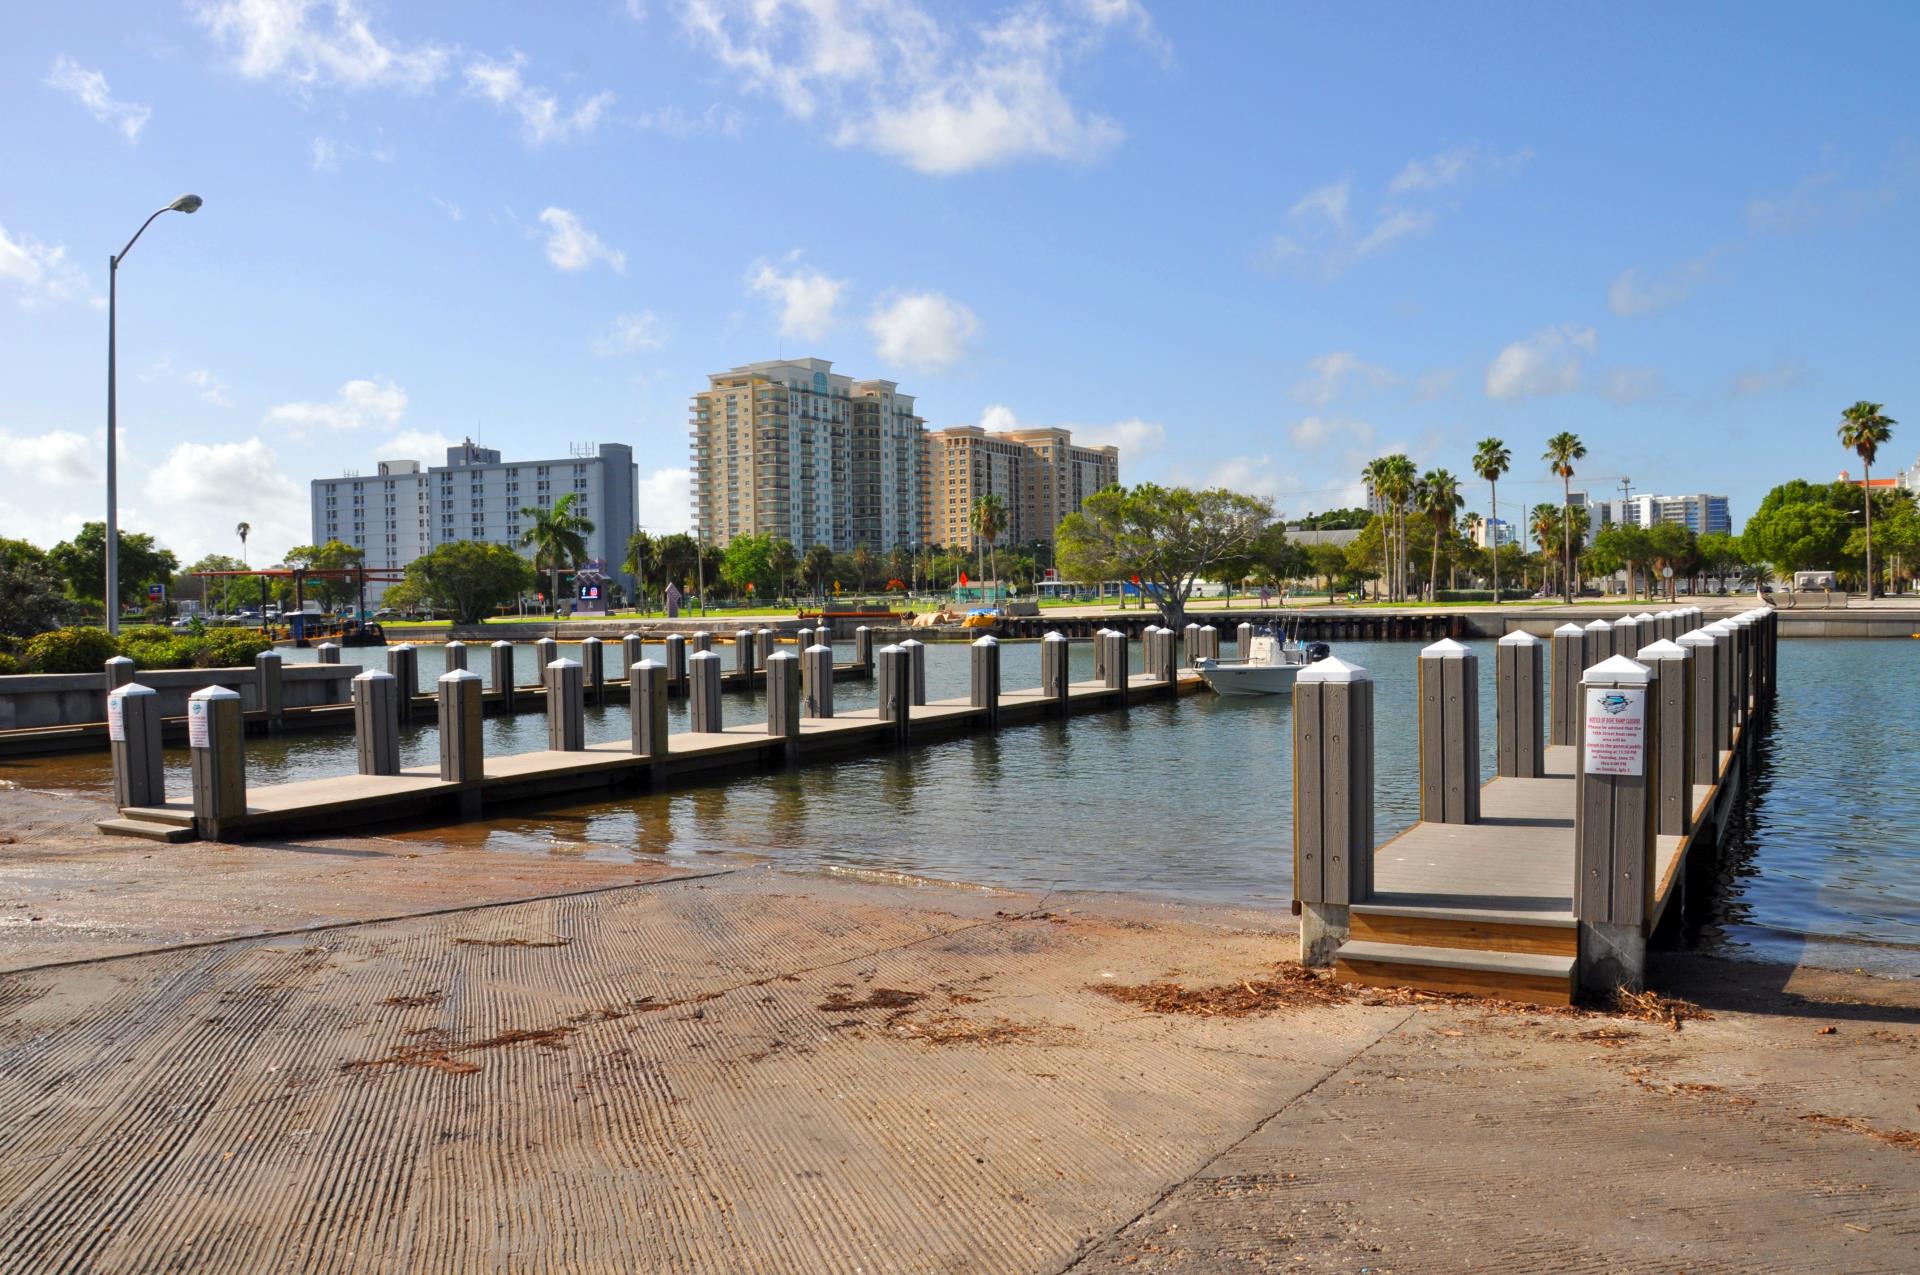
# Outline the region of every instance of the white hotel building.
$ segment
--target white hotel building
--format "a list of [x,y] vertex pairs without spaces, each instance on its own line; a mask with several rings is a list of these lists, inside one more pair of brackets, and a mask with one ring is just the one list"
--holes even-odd
[[[313,543],[336,539],[365,551],[366,567],[399,569],[441,544],[467,540],[505,545],[530,555],[518,542],[526,526],[521,509],[546,507],[563,494],[576,494],[575,510],[596,524],[588,538],[588,558],[605,561],[610,578],[618,579],[631,597],[635,581],[620,568],[636,524],[638,474],[631,447],[621,444],[587,445],[568,458],[503,462],[498,451],[466,442],[448,449],[446,465],[426,468],[412,460],[380,461],[372,477],[350,472],[338,478],[313,480],[310,488]],[[370,600],[384,589],[369,585]]]

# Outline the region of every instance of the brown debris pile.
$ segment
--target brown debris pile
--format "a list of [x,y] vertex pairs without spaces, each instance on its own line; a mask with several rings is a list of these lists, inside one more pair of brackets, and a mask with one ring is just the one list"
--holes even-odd
[[572,938],[559,936],[550,936],[545,939],[531,939],[520,937],[514,937],[499,939],[487,939],[467,937],[456,937],[451,941],[455,945],[486,947],[548,948],[558,948],[570,945]]
[[1798,1117],[1804,1121],[1826,1127],[1847,1130],[1886,1144],[1920,1152],[1920,1130],[1902,1129],[1881,1129],[1863,1119],[1816,1113],[1808,1113]]
[[1335,981],[1330,973],[1292,965],[1278,965],[1268,979],[1244,980],[1202,988],[1187,988],[1175,983],[1152,983],[1139,985],[1095,984],[1089,989],[1109,998],[1157,1014],[1189,1014],[1212,1017],[1242,1017],[1284,1009],[1345,1004],[1355,999],[1363,989]]
[[924,993],[884,987],[875,987],[862,999],[853,999],[848,991],[838,990],[830,991],[825,1001],[816,1007],[823,1012],[843,1012],[872,1009],[895,1010],[909,1009],[924,998]]
[[422,1007],[437,1004],[442,998],[442,994],[438,989],[428,992],[409,995],[397,995],[384,999],[381,1004],[389,1007],[406,1008]]
[[418,1043],[402,1046],[384,1057],[348,1061],[341,1064],[341,1071],[350,1072],[386,1067],[418,1067],[455,1075],[473,1074],[481,1069],[478,1063],[453,1055],[523,1044],[555,1050],[565,1048],[565,1038],[576,1029],[568,1026],[540,1029],[512,1029],[481,1040],[461,1043],[449,1043],[442,1032],[423,1032]]
[[1601,1011],[1642,1021],[1664,1024],[1672,1031],[1679,1032],[1686,1021],[1711,1020],[1714,1015],[1695,1004],[1681,999],[1664,997],[1650,990],[1635,993],[1622,990],[1615,993],[1611,1006]]
[[940,1011],[933,1011],[919,1015],[896,1016],[891,1023],[892,1029],[901,1037],[935,1045],[965,1044],[976,1045],[1002,1044],[1031,1039],[1040,1033],[1040,1028],[1019,1024],[998,1016],[988,1023],[978,1023],[960,1016]]

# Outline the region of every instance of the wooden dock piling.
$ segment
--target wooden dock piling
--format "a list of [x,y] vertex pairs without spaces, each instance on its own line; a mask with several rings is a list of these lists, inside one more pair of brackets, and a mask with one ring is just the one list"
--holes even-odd
[[117,685],[108,697],[107,708],[109,746],[114,778],[115,801],[117,808],[160,806],[165,804],[165,790],[159,694],[152,688],[131,681]]
[[377,670],[367,670],[354,677],[349,685],[355,725],[357,773],[364,775],[394,775],[400,772],[398,682],[391,674]]
[[1479,820],[1480,758],[1478,723],[1478,660],[1471,648],[1451,639],[1442,639],[1424,648],[1417,658],[1419,787],[1421,819],[1436,823],[1471,824]]
[[651,758],[665,757],[669,751],[668,685],[671,670],[662,663],[644,658],[629,667],[630,750],[636,755]]
[[1655,876],[1660,735],[1658,698],[1652,693],[1653,672],[1638,662],[1617,654],[1587,669],[1583,682],[1583,725],[1576,764],[1574,913],[1579,927],[1579,983],[1584,989],[1638,989],[1644,984],[1650,894]]
[[1516,778],[1539,778],[1545,774],[1542,712],[1544,697],[1544,649],[1541,640],[1529,633],[1520,630],[1503,636],[1496,645],[1496,774]]
[[213,686],[194,692],[188,699],[189,741],[191,760],[193,817],[196,829],[202,840],[227,841],[229,825],[246,815],[246,786],[241,696],[229,688]]
[[1374,848],[1374,751],[1373,684],[1366,670],[1335,657],[1312,664],[1296,677],[1292,703],[1295,891],[1300,903],[1300,961],[1311,966],[1332,964],[1338,948],[1348,939],[1350,903],[1368,898],[1372,891]]

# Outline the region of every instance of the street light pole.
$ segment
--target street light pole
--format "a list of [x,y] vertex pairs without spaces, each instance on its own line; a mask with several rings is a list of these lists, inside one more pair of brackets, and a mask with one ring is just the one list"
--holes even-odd
[[107,501],[105,540],[105,597],[108,634],[117,636],[119,631],[119,566],[117,514],[117,370],[116,366],[117,322],[117,271],[121,262],[147,228],[163,212],[174,211],[190,214],[198,210],[203,202],[199,196],[190,194],[180,197],[148,217],[120,253],[109,258],[109,338],[108,349],[106,467]]

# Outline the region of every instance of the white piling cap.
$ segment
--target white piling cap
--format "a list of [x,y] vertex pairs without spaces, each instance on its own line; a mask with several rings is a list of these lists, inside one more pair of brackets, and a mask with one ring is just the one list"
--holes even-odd
[[1202,631],[1217,631],[1216,626],[1210,623],[1202,626],[1201,625]]
[[[415,645],[411,643],[401,643],[388,648],[389,654],[402,651],[412,651],[417,649]],[[328,643],[323,643],[322,646],[329,646],[334,644]]]
[[1050,631],[1043,636],[1043,641],[1050,642],[1063,642],[1068,640],[1063,635],[1057,631]]
[[479,674],[470,670],[458,669],[445,672],[436,679],[437,683],[443,683],[471,680],[476,682],[481,680]]
[[241,696],[232,689],[220,686],[208,686],[190,694],[188,698],[192,700],[220,700],[231,699],[238,700]]
[[1591,632],[1598,631],[1602,632],[1611,630],[1612,624],[1604,619],[1596,619],[1585,626],[1585,630]]
[[908,638],[898,644],[902,647],[920,647],[925,645],[916,639]]
[[1555,635],[1567,634],[1576,636],[1582,634],[1585,630],[1578,624],[1569,621],[1554,630]]
[[463,647],[467,644],[457,639],[450,639],[445,644],[446,647]]
[[578,668],[582,666],[577,661],[562,657],[549,662],[546,667],[550,669],[561,668]]
[[1606,682],[1640,684],[1650,683],[1654,674],[1648,667],[1623,655],[1615,655],[1588,668],[1584,671],[1582,680],[1588,682]]
[[108,665],[112,665],[121,663],[132,664],[134,660],[124,655],[116,655],[107,659],[104,663]]
[[382,670],[367,670],[350,679],[354,682],[369,682],[383,680],[393,681],[397,679],[389,672]]
[[511,642],[503,639],[492,642],[492,649],[507,648],[511,649],[515,644]]
[[1643,612],[1632,618],[1638,622],[1643,624],[1654,620],[1656,617],[1653,613],[1647,612]]
[[989,633],[973,641],[971,645],[975,647],[988,646],[998,647],[999,643],[998,639]]
[[636,669],[648,669],[666,671],[666,666],[663,662],[655,660],[649,657],[637,661],[632,667]]
[[777,661],[791,662],[798,663],[798,657],[794,652],[782,650],[774,652],[768,656],[768,663],[771,664]]
[[1728,620],[1720,619],[1703,626],[1704,631],[1710,633],[1731,635],[1733,631],[1733,626]]
[[1443,638],[1423,648],[1420,652],[1420,659],[1464,659],[1472,654],[1470,648],[1459,642],[1452,639]]
[[879,654],[897,653],[901,653],[905,650],[902,646],[895,644],[890,644],[881,648]]
[[1349,663],[1336,657],[1330,657],[1309,665],[1296,677],[1296,683],[1303,682],[1345,684],[1371,682],[1370,676],[1364,667]]
[[140,695],[145,696],[156,695],[157,691],[153,688],[132,681],[117,688],[110,695],[115,696]]
[[1639,648],[1636,658],[1641,662],[1658,659],[1682,659],[1691,658],[1688,649],[1671,640],[1661,639]]
[[[1505,635],[1499,639],[1497,645],[1504,646],[1533,646],[1541,644],[1541,640],[1533,634],[1524,630],[1520,630]],[[1565,626],[1579,632],[1577,626]]]
[[719,653],[709,650],[707,651],[697,651],[692,653],[689,657],[689,661],[711,661],[718,662],[720,659]]
[[831,656],[833,652],[832,647],[822,644],[817,643],[806,648],[806,654],[825,653]]
[[603,645],[602,639],[596,636],[589,636],[581,640],[581,645],[593,644],[596,645]]
[[1713,635],[1700,629],[1692,629],[1680,635],[1677,641],[1681,644],[1687,646],[1708,646],[1713,644],[1714,640]]

